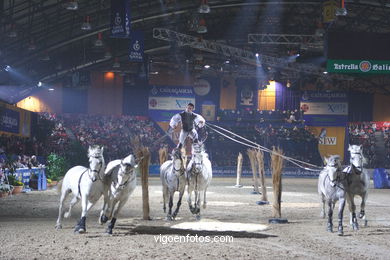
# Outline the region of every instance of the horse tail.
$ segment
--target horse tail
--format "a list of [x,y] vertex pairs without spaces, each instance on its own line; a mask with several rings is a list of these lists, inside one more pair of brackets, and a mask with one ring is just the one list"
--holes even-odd
[[62,179],[58,182],[57,186],[57,190],[58,194],[61,194],[62,187],[63,183],[63,179]]

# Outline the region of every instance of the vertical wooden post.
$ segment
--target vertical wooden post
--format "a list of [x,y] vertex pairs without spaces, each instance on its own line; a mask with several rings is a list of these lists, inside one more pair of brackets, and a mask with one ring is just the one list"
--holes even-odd
[[275,146],[273,149],[273,153],[271,157],[272,159],[271,163],[272,169],[273,191],[274,199],[273,197],[272,210],[272,217],[275,218],[281,218],[281,206],[282,186],[282,182],[281,177],[283,165],[283,158],[279,155],[283,155],[283,151],[280,149],[275,149]]
[[143,219],[146,220],[150,220],[150,210],[149,203],[148,182],[149,173],[150,153],[148,149],[144,147],[139,151],[140,157],[138,158],[142,158],[141,165],[141,175],[142,189],[143,209]]
[[241,182],[242,169],[243,157],[241,152],[239,152],[237,160],[237,176],[236,183],[235,187],[239,187],[238,188],[242,187]]
[[262,192],[261,201],[266,202],[268,201],[267,196],[267,194],[265,182],[265,178],[264,161],[264,154],[262,151],[258,150],[256,154],[256,158],[258,163],[258,168],[260,179],[261,186]]
[[251,167],[253,175],[254,189],[253,194],[257,194],[261,193],[259,191],[258,183],[257,172],[256,167],[257,169],[256,152],[256,151],[252,149],[248,149],[247,152],[248,156],[250,160]]

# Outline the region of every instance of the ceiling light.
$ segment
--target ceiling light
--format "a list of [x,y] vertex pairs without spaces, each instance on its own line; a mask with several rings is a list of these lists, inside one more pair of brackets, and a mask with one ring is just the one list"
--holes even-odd
[[85,20],[82,24],[81,26],[81,30],[91,30],[92,28],[90,22],[90,17],[88,16],[86,16]]
[[12,68],[8,65],[7,64],[4,68],[5,71],[9,72],[11,69]]
[[226,59],[225,64],[229,64],[230,62],[231,61],[227,60]]
[[328,74],[328,72],[326,71],[324,71],[323,74]]
[[255,56],[258,57],[259,57],[259,53],[256,53]]
[[37,84],[38,87],[42,87],[42,85],[43,85],[41,81],[40,80]]
[[198,12],[203,14],[206,13],[210,13],[210,7],[207,3],[207,0],[201,0],[201,4],[198,10]]
[[289,88],[291,87],[291,81],[289,80],[287,80],[286,87]]
[[112,66],[114,68],[120,68],[119,58],[115,58],[115,61]]
[[345,16],[347,15],[347,11],[346,8],[336,8],[335,15],[338,16]]
[[64,8],[68,10],[78,10],[78,2],[76,1],[69,0],[71,1],[66,1],[63,5]]
[[54,88],[49,88],[48,91],[54,91]]
[[95,40],[94,45],[96,47],[103,47],[104,45],[103,41],[102,40],[102,34],[100,31],[98,34],[98,39]]
[[108,59],[112,58],[112,55],[109,49],[108,48],[104,55],[105,60],[106,59]]
[[203,68],[209,69],[210,67],[211,66],[207,64],[203,66],[205,67]]
[[208,30],[207,29],[206,22],[204,18],[201,18],[199,22],[197,32],[200,33],[207,33]]

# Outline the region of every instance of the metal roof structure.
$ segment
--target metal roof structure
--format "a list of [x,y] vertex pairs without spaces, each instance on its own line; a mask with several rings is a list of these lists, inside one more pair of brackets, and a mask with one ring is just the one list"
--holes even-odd
[[[217,75],[228,73],[238,76],[251,77],[256,71],[256,64],[248,67],[248,62],[237,57],[229,57],[220,52],[212,52],[187,46],[178,41],[156,39],[156,30],[168,30],[212,43],[213,46],[225,46],[239,50],[243,53],[259,53],[268,59],[266,64],[261,64],[267,76],[275,71],[286,78],[325,77],[346,89],[353,89],[386,94],[390,93],[390,80],[388,76],[359,77],[323,75],[316,73],[324,70],[324,36],[326,32],[334,30],[343,31],[390,33],[390,2],[382,0],[345,0],[347,12],[346,16],[336,16],[335,20],[329,23],[323,23],[323,0],[296,1],[212,0],[131,0],[131,29],[143,31],[145,39],[145,52],[152,71],[162,69],[166,71],[188,70],[192,73]],[[4,69],[0,72],[0,85],[29,85],[39,81],[55,83],[77,71],[115,71],[130,75],[140,73],[140,64],[129,62],[127,58],[129,39],[111,38],[109,34],[111,1],[103,0],[0,0],[0,68],[9,65],[23,75],[23,80],[16,80],[9,76]],[[296,65],[280,66],[272,62],[288,58],[290,53],[300,53],[300,57],[294,60]],[[207,3],[210,7],[210,13],[199,13],[199,7],[202,1]],[[199,21],[203,19],[207,28],[207,33],[198,33]],[[91,30],[82,30],[81,26],[87,19],[91,25]],[[93,44],[100,36],[105,46],[97,47]],[[116,60],[121,64],[119,68],[111,67]],[[211,65],[211,70],[202,69],[205,64]]]

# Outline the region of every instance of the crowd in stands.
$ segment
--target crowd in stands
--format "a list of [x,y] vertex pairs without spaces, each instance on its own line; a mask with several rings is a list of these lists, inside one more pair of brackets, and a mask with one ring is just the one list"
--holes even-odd
[[239,122],[261,122],[259,123],[267,122],[271,123],[280,122],[299,123],[303,123],[303,110],[263,110],[245,109],[229,110],[224,110],[222,109],[217,111],[217,122],[226,122],[230,121]]
[[[285,155],[310,163],[318,165],[322,165],[322,161],[318,149],[318,140],[307,128],[294,126],[288,127],[281,126],[277,127],[270,124],[266,127],[256,124],[251,126],[245,124],[230,126],[225,125],[224,128],[254,142],[270,149],[274,146],[282,149]],[[227,137],[222,136],[212,131],[209,134],[206,144],[208,144],[210,157],[214,166],[236,166],[237,158],[239,152],[246,156],[248,147],[243,146],[242,144],[236,143]],[[269,154],[266,154],[265,161],[266,165],[269,165]],[[249,160],[245,161],[249,164]]]
[[[363,145],[363,150],[364,154],[368,160],[367,168],[374,168],[381,167],[390,168],[390,130],[388,126],[379,126],[374,122],[360,122],[358,123],[350,123],[349,126],[350,143]],[[376,146],[381,144],[377,142],[375,135],[378,131],[383,134],[384,140],[384,148],[385,158],[377,158],[378,150],[380,147]]]
[[[140,137],[141,144],[147,147],[154,147],[154,141],[160,138],[162,134],[156,127],[153,122],[146,117],[136,116],[108,116],[100,115],[72,114],[54,115],[44,112],[41,116],[51,120],[55,121],[55,127],[50,142],[50,146],[59,153],[69,144],[71,140],[77,140],[82,146],[86,148],[90,145],[102,145],[105,147],[104,154],[108,161],[116,159],[123,158],[132,152],[133,154],[131,141],[132,137]],[[153,152],[152,159],[155,162],[157,157]]]

